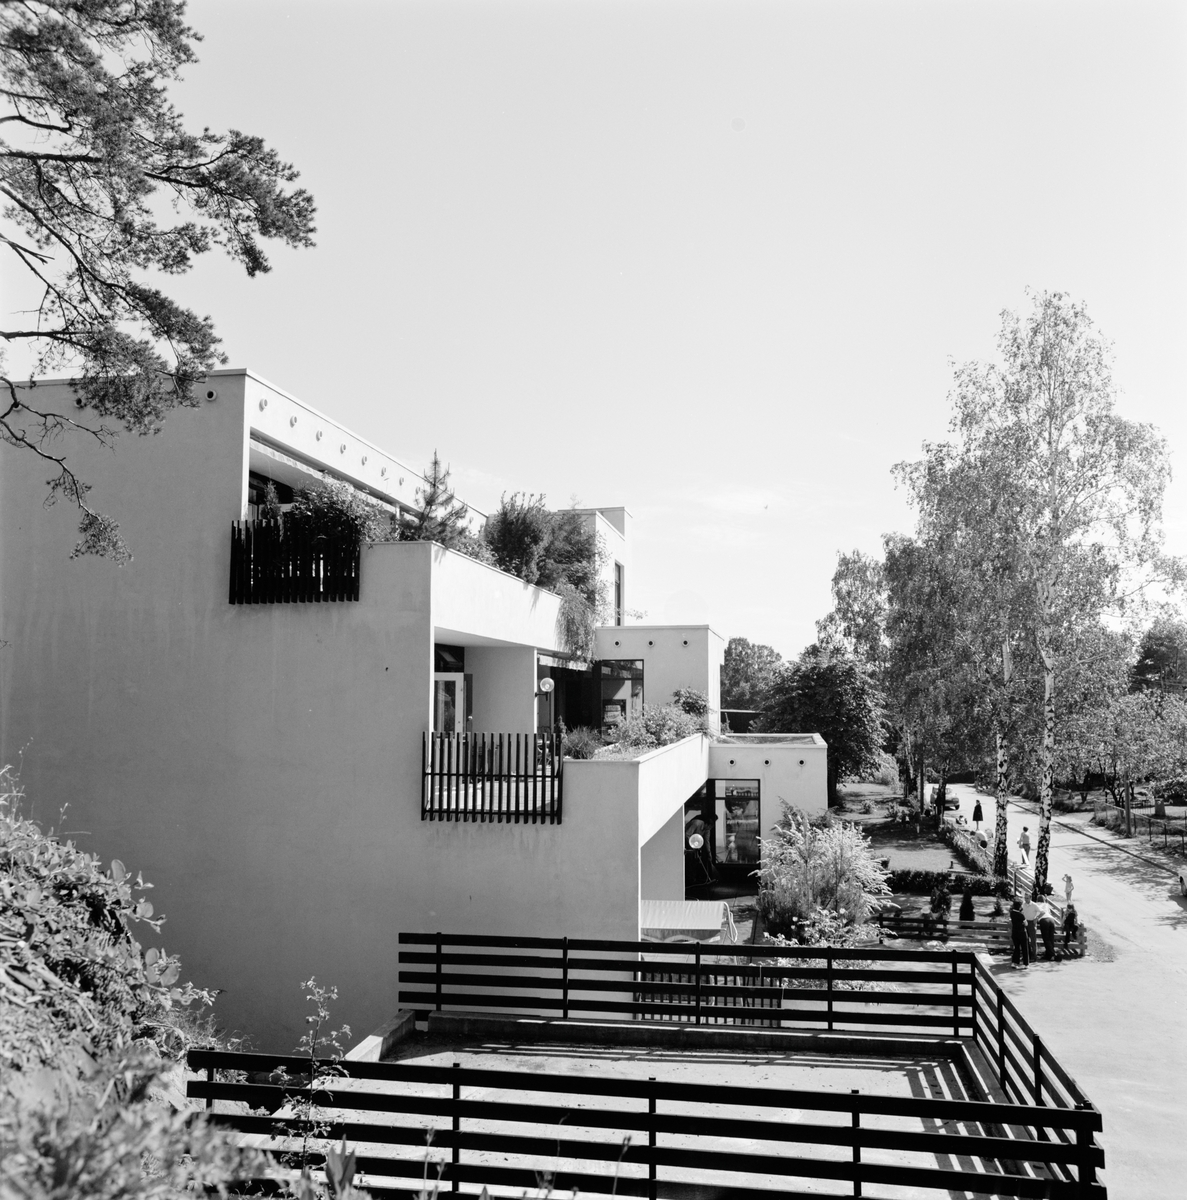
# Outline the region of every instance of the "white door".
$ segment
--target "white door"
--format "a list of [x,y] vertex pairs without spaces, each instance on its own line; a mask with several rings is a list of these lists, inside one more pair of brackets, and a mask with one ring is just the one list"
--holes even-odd
[[439,673],[434,674],[433,730],[439,733],[466,733],[466,720],[465,675],[461,673]]

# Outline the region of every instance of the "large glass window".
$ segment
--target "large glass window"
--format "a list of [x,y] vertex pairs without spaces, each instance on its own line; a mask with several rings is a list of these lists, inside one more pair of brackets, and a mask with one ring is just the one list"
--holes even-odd
[[757,865],[760,859],[759,837],[760,833],[760,785],[758,780],[729,780],[719,779],[713,781],[716,823],[716,857],[718,862]]
[[643,660],[608,660],[598,663],[601,701],[601,722],[604,735],[612,735],[614,728],[628,717],[641,711],[643,703]]

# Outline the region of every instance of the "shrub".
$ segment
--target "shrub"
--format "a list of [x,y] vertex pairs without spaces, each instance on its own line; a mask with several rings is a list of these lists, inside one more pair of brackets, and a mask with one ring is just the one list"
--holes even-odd
[[[951,886],[954,873],[949,871],[901,870],[890,871],[887,882],[891,891],[900,894],[931,895],[937,888]],[[969,875],[960,878],[960,887],[973,895],[1011,895],[1010,881],[1004,877]]]
[[684,712],[692,716],[705,719],[709,713],[709,703],[707,693],[703,691],[691,688],[678,688],[673,693],[673,703]]
[[773,838],[761,839],[762,865],[756,873],[759,880],[758,907],[769,930],[784,933],[815,917],[819,909],[829,911],[846,925],[863,925],[877,900],[888,893],[885,870],[874,856],[869,840],[851,823],[836,821],[810,822],[805,814],[784,802],[782,815]]
[[1164,800],[1187,800],[1187,775],[1180,775],[1152,783],[1150,789],[1151,795],[1156,798]]
[[641,711],[633,714],[617,726],[617,741],[625,746],[647,749],[661,747],[703,732],[702,722],[674,705],[650,706],[644,705]]
[[858,782],[867,783],[875,783],[887,786],[897,786],[899,782],[899,769],[898,764],[894,756],[882,750],[878,750],[875,755],[876,761],[872,763],[863,771],[853,778]]
[[259,1154],[237,1148],[232,1136],[188,1112],[175,1112],[153,1095],[165,1088],[170,1056],[180,1057],[195,1039],[210,1037],[180,1008],[210,995],[179,980],[179,960],[154,948],[144,950],[132,933],[137,925],[158,931],[162,922],[143,893],[151,886],[116,861],[105,871],[97,859],[21,816],[22,792],[10,768],[0,769],[0,979],[0,1171],[0,1196],[36,1200],[76,1197],[146,1200],[206,1192],[261,1174],[267,1165]]
[[963,892],[959,914],[959,920],[963,922],[973,921],[975,918],[975,911],[972,891],[966,887]]
[[974,834],[968,830],[944,821],[941,830],[941,836],[945,843],[953,850],[954,854],[969,870],[982,875],[992,875],[993,870],[992,858],[988,848],[982,849]]
[[603,744],[600,732],[594,728],[579,726],[567,731],[562,734],[562,754],[567,757],[578,759],[592,759],[595,753]]
[[948,881],[946,880],[934,889],[930,896],[929,907],[932,914],[939,919],[946,920],[950,912],[952,900],[950,892],[947,885]]
[[352,543],[391,541],[397,536],[390,514],[345,482],[322,479],[296,489],[293,503],[283,518],[283,529],[301,530],[315,537],[335,538]]

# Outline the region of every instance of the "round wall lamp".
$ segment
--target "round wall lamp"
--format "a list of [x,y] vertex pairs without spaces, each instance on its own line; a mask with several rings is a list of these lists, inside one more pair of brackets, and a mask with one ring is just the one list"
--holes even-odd
[[551,694],[555,686],[555,681],[548,677],[538,680],[538,689],[536,696],[547,696]]
[[698,833],[693,833],[688,840],[688,846],[695,851],[701,849],[704,844],[704,839],[702,835]]

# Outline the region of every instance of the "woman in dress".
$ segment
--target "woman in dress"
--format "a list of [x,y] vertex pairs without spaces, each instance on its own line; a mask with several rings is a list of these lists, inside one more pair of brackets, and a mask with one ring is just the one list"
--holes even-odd
[[980,833],[980,826],[984,818],[982,807],[979,797],[975,803],[973,814],[973,820],[975,831]]

